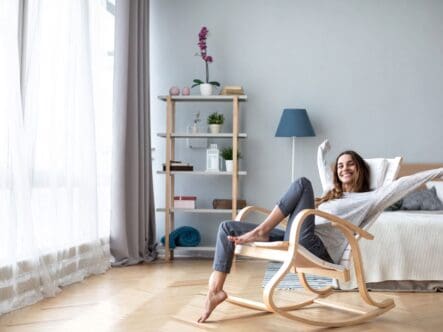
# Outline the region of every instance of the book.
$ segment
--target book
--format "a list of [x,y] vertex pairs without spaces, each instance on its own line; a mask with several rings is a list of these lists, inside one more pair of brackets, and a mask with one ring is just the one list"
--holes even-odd
[[[193,165],[187,163],[183,163],[180,161],[175,161],[171,160],[170,165],[170,170],[173,171],[192,171],[194,170]],[[167,164],[163,163],[163,171],[166,171],[166,165]]]

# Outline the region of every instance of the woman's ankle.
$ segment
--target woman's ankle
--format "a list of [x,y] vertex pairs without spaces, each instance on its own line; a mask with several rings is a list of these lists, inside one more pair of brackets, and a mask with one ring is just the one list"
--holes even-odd
[[222,272],[218,271],[213,271],[209,279],[208,286],[209,293],[210,292],[216,293],[223,290],[223,287],[226,279],[227,273]]
[[269,231],[263,228],[262,228],[259,227],[255,229],[254,234],[256,237],[261,238],[265,238],[269,237]]

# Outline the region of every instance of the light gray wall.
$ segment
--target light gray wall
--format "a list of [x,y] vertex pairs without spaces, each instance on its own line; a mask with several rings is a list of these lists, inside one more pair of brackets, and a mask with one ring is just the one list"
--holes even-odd
[[[243,85],[249,99],[242,107],[242,131],[247,131],[248,139],[240,145],[244,158],[241,166],[247,169],[248,175],[242,182],[241,196],[251,203],[271,208],[290,182],[291,139],[274,137],[282,109],[286,107],[306,107],[318,137],[297,139],[296,172],[311,179],[318,195],[320,188],[315,162],[317,145],[327,136],[333,146],[330,159],[344,149],[355,149],[365,157],[403,155],[406,162],[443,162],[443,1],[391,0],[341,0],[314,1],[310,0],[151,0],[151,119],[153,143],[156,149],[154,165],[158,170],[164,157],[164,140],[155,136],[157,132],[165,131],[165,104],[156,99],[157,95],[166,94],[170,86],[190,86],[194,78],[203,78],[203,60],[193,55],[198,51],[197,35],[203,24],[209,28],[208,51],[215,61],[210,66],[210,79],[220,81],[222,85]],[[229,197],[230,187],[227,180],[188,177],[177,179],[177,194],[197,194],[201,206],[210,204],[213,198]],[[203,233],[203,244],[212,244],[220,217],[177,215],[177,226],[185,224],[196,226]],[[183,141],[177,143],[178,158],[204,167],[204,151],[189,151]],[[183,128],[192,121],[192,114],[197,111],[210,112],[203,105],[179,107],[178,127]],[[164,175],[155,175],[156,206],[164,206]],[[164,214],[158,214],[158,234],[163,234]],[[227,114],[230,108],[217,105],[216,109]]]

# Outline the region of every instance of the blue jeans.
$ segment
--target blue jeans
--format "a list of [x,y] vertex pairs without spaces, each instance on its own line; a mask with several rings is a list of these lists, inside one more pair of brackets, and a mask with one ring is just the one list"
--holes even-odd
[[[298,213],[304,209],[312,209],[315,207],[313,190],[310,181],[305,178],[300,178],[293,182],[287,191],[277,204],[284,216],[289,216],[288,224],[285,231],[274,228],[269,235],[269,241],[275,241],[288,240],[293,221]],[[220,224],[217,236],[213,268],[214,270],[222,272],[229,273],[232,265],[235,245],[227,239],[228,235],[235,236],[239,236],[252,230],[258,225],[253,223],[233,221],[225,221]],[[310,215],[303,223],[300,230],[299,240],[299,244],[321,259],[332,262],[331,258],[320,238],[315,233],[315,215]]]

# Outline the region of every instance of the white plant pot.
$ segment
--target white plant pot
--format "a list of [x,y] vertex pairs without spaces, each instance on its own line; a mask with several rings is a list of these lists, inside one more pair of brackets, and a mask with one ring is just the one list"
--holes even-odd
[[212,85],[208,83],[203,83],[205,84],[200,84],[200,92],[202,96],[211,96],[213,93],[213,85]]
[[209,124],[209,127],[210,133],[215,134],[216,134],[220,133],[221,129],[221,125],[219,124]]
[[233,161],[231,160],[225,160],[225,165],[227,173],[228,172],[232,172],[233,168]]

